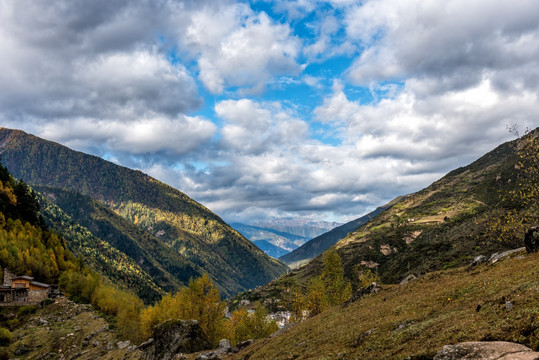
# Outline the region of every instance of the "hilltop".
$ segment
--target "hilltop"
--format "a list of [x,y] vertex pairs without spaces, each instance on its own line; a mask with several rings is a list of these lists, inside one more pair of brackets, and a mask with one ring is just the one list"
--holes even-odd
[[[20,178],[43,193],[46,200],[53,202],[66,215],[99,240],[108,244],[131,259],[130,264],[139,264],[142,271],[148,274],[159,288],[167,291],[187,282],[190,277],[200,276],[205,271],[214,279],[222,295],[227,296],[268,282],[287,270],[286,265],[268,256],[212,212],[183,193],[143,173],[113,164],[98,157],[71,150],[64,146],[27,134],[22,131],[0,128],[0,153],[4,164],[16,178]],[[79,233],[78,238],[83,240],[75,247],[70,241],[67,246],[77,254],[86,254],[95,244],[89,243]],[[120,272],[133,266],[128,263],[118,268]],[[157,293],[153,291],[146,300],[156,299]],[[56,220],[49,216],[49,223],[54,224]],[[130,284],[124,282],[123,286],[129,288]]]

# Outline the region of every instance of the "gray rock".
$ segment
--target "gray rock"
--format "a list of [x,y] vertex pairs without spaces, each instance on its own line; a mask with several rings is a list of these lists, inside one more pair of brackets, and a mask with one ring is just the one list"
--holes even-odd
[[470,269],[480,264],[488,262],[488,260],[486,256],[484,255],[480,255],[475,257],[474,258],[469,265],[469,269]]
[[253,344],[256,341],[253,339],[249,339],[237,344],[236,347],[241,350],[242,349]]
[[219,341],[219,342],[217,350],[223,353],[228,353],[232,352],[233,348],[229,340],[227,339],[223,339]]
[[522,345],[508,342],[496,341],[494,342],[465,342],[454,345],[445,345],[436,355],[433,360],[539,360],[539,353],[535,352],[528,348]]
[[415,275],[411,274],[406,277],[400,282],[400,285],[404,285],[410,282],[417,280],[417,277]]
[[156,326],[154,331],[153,352],[153,359],[166,360],[172,360],[178,353],[191,353],[211,348],[211,345],[201,328],[197,320],[168,320]]
[[525,247],[521,247],[521,248],[514,249],[499,253],[495,253],[490,256],[489,261],[490,263],[494,263],[503,258],[522,251],[526,248]]
[[537,252],[539,251],[539,227],[533,227],[525,234],[524,241],[526,250],[528,253]]
[[118,349],[124,349],[130,346],[130,341],[128,340],[126,341],[122,341],[117,343],[117,345]]

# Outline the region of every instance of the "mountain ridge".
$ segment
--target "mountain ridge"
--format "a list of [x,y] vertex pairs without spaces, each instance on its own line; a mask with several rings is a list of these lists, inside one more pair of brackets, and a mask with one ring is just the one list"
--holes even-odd
[[218,216],[183,193],[137,170],[133,170],[114,164],[95,156],[72,150],[62,145],[36,137],[19,130],[0,128],[0,153],[4,163],[17,178],[22,178],[32,186],[44,186],[75,191],[90,197],[144,231],[159,238],[180,255],[206,271],[222,289],[224,296],[229,296],[239,291],[255,287],[270,280],[286,271],[286,266],[278,261],[269,257],[235,230],[231,228]]

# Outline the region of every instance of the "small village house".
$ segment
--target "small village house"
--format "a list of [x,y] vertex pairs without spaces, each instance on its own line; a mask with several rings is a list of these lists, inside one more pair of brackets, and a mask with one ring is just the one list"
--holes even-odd
[[0,306],[19,306],[37,304],[49,297],[50,291],[50,285],[34,281],[34,278],[30,276],[16,276],[7,269],[4,269],[3,283],[0,287]]

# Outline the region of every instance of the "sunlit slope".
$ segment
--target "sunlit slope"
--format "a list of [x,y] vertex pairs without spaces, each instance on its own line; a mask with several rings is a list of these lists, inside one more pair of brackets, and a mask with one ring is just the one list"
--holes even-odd
[[143,173],[113,164],[100,158],[75,151],[53,142],[47,141],[20,131],[0,128],[0,151],[4,163],[16,177],[22,178],[31,185],[51,187],[75,191],[90,197],[154,237],[166,243],[172,250],[210,275],[217,283],[225,296],[265,283],[286,271],[286,265],[266,255],[254,245],[230,227],[215,214],[183,193]]

